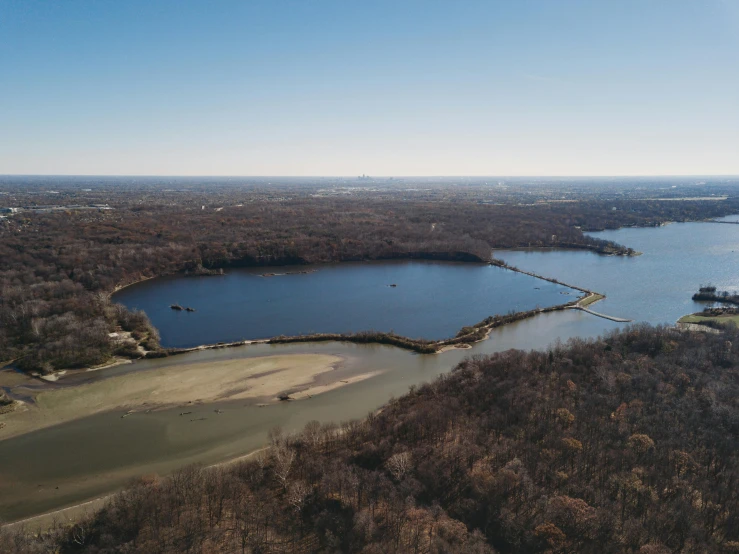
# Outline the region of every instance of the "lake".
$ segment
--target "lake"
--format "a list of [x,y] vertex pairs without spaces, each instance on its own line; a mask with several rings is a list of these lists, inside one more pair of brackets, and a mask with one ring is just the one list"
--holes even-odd
[[[112,299],[132,309],[143,309],[161,334],[161,344],[166,347],[191,347],[203,344],[316,333],[339,333],[371,330],[396,333],[406,337],[438,340],[452,337],[464,326],[475,324],[489,316],[561,304],[583,295],[579,291],[487,264],[474,264],[416,261],[335,264],[316,267],[315,272],[304,274],[293,273],[306,270],[305,266],[230,270],[223,276],[182,277],[174,276],[145,281],[126,288],[115,294]],[[173,304],[192,307],[196,312],[175,311],[169,307]],[[262,277],[266,273],[276,273],[271,277]]]

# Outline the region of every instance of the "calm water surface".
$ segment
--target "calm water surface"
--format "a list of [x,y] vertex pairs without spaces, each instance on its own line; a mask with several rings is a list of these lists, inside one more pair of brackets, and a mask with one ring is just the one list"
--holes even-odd
[[494,255],[517,267],[535,272],[606,294],[607,298],[593,306],[596,311],[651,324],[672,324],[683,315],[702,310],[707,304],[692,302],[691,297],[701,284],[711,283],[720,289],[734,291],[739,288],[739,225],[727,225],[711,223],[676,223],[657,228],[629,228],[591,234],[595,237],[614,241],[642,252],[641,256],[629,258],[602,256],[586,251],[572,251],[550,250],[496,251]]
[[[314,273],[261,277],[263,273],[282,273],[307,269],[303,267],[244,269],[232,270],[222,277],[171,277],[146,281],[127,288],[114,295],[113,300],[132,308],[144,309],[160,332],[163,345],[169,347],[190,347],[202,344],[314,333],[354,332],[367,330],[390,331],[413,338],[440,339],[454,336],[463,326],[474,324],[492,315],[562,304],[580,294],[574,290],[486,264],[475,264],[402,261],[395,262],[353,263],[319,266]],[[171,304],[194,307],[196,312],[172,311]]]

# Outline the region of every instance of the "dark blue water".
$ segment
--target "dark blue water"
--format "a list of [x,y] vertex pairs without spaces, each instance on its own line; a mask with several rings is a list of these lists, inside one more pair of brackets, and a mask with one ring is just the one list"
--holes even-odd
[[[568,288],[489,265],[414,261],[403,262],[350,263],[316,267],[315,273],[262,277],[262,273],[302,270],[307,268],[268,268],[231,270],[224,277],[168,277],[143,282],[116,293],[112,299],[131,308],[143,309],[160,332],[163,345],[169,347],[189,347],[201,344],[325,332],[392,331],[401,335],[415,338],[440,339],[453,336],[464,326],[474,324],[489,316],[560,304],[575,298],[580,293]],[[171,303],[194,307],[195,312],[178,312],[170,309]]]

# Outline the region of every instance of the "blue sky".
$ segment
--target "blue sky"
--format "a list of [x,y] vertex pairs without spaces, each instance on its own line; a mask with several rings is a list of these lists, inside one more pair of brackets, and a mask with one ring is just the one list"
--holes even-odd
[[66,1],[0,0],[0,174],[247,175],[636,175],[739,174],[739,0],[554,0],[232,1]]

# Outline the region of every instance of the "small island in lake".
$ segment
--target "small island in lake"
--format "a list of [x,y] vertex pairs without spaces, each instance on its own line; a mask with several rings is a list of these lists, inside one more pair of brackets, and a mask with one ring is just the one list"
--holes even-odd
[[708,286],[701,286],[698,292],[691,297],[695,301],[705,301],[726,303],[739,305],[739,295],[730,293],[729,291],[718,291],[715,286],[710,285]]

